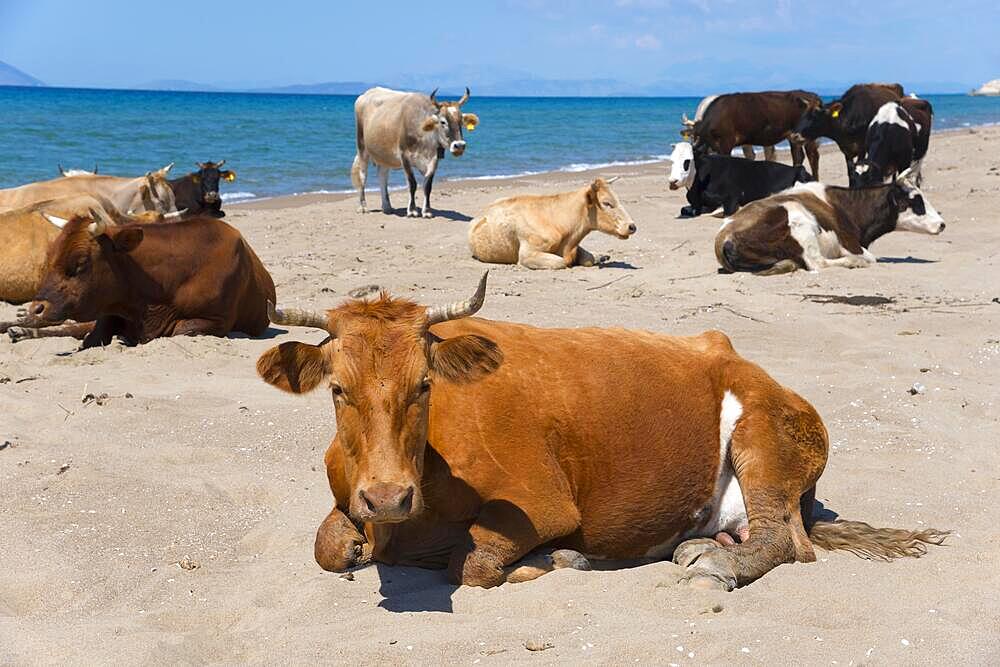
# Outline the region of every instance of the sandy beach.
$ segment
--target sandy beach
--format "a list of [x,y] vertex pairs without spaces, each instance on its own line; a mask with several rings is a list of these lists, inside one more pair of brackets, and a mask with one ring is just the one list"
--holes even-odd
[[[676,582],[680,568],[668,563],[590,572],[559,571],[528,583],[487,590],[450,586],[441,572],[379,566],[358,570],[352,581],[323,571],[313,561],[314,531],[331,506],[322,457],[336,427],[326,392],[294,398],[259,381],[253,367],[260,353],[282,340],[321,341],[318,331],[272,327],[265,339],[178,338],[78,352],[75,339],[0,343],[0,664],[510,663],[588,661],[606,664],[995,664],[1000,641],[1000,534],[991,515],[1000,492],[1000,220],[1000,127],[935,134],[925,166],[925,194],[948,222],[939,238],[895,232],[873,244],[877,267],[769,277],[718,274],[712,245],[719,219],[677,220],[684,193],[667,191],[665,163],[599,171],[624,177],[614,187],[639,228],[627,242],[594,233],[583,244],[589,251],[612,255],[611,266],[548,272],[493,265],[483,317],[546,326],[622,326],[682,335],[718,328],[728,334],[739,352],[817,406],[830,432],[831,453],[817,496],[830,513],[880,526],[941,528],[955,531],[945,547],[932,548],[925,558],[883,563],[819,550],[817,563],[782,566],[734,593],[696,591]],[[228,206],[226,221],[240,229],[272,273],[282,305],[330,307],[347,298],[349,290],[373,284],[428,305],[469,296],[485,266],[469,256],[466,223],[499,196],[577,188],[596,176],[583,171],[483,181],[436,181],[432,202],[439,216],[430,220],[404,218],[405,192],[392,193],[399,215],[358,214],[355,196],[302,196]],[[823,181],[845,184],[843,157],[828,145],[820,162]],[[0,319],[10,319],[16,308],[0,304]],[[552,648],[529,652],[526,641]]]

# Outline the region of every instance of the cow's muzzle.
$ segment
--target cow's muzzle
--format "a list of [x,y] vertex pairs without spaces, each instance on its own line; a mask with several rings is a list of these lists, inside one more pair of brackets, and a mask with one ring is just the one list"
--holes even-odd
[[61,313],[55,312],[58,310],[49,300],[37,300],[32,302],[27,311],[24,323],[31,326],[62,321],[66,319]]
[[679,189],[681,186],[680,182],[674,180],[670,180],[669,183],[669,189],[673,191]]
[[466,141],[452,141],[450,147],[450,151],[452,155],[457,157],[462,155],[465,151],[466,147]]
[[414,509],[415,487],[411,485],[407,486],[380,482],[358,491],[357,498],[352,513],[356,519],[366,522],[377,523],[397,523],[410,518]]
[[215,191],[203,193],[203,200],[205,204],[213,204],[218,203],[221,199],[219,193]]

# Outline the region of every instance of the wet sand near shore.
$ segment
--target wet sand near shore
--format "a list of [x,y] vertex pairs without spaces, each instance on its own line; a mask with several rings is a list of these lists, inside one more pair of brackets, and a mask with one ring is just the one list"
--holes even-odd
[[[0,563],[0,664],[363,662],[493,664],[582,660],[620,664],[869,664],[992,663],[1000,642],[1000,537],[994,515],[1000,484],[1000,216],[1000,127],[935,134],[925,166],[925,194],[948,222],[939,238],[895,232],[872,245],[881,262],[872,268],[777,276],[719,275],[713,249],[718,218],[676,219],[685,195],[666,189],[666,164],[608,168],[599,174],[624,176],[613,186],[639,228],[629,241],[592,233],[584,247],[613,256],[611,266],[548,272],[493,265],[483,317],[548,326],[621,326],[685,335],[713,328],[727,332],[738,351],[817,406],[830,432],[831,457],[816,494],[827,512],[878,526],[951,528],[956,534],[923,558],[884,563],[819,550],[817,563],[786,565],[734,593],[696,591],[676,583],[680,568],[668,563],[596,572],[559,571],[532,582],[487,590],[451,587],[440,572],[378,566],[356,571],[353,581],[319,570],[312,557],[314,531],[331,507],[322,456],[336,428],[329,396],[322,390],[304,397],[287,396],[257,379],[254,366],[259,353],[284,340],[320,341],[319,331],[273,327],[264,338],[180,338],[77,352],[74,340],[0,341],[0,446]],[[465,223],[499,196],[580,188],[596,174],[582,171],[482,181],[437,181],[432,202],[442,215],[430,220],[404,218],[406,192],[391,193],[398,215],[358,214],[355,195],[301,196],[227,206],[227,221],[244,233],[274,277],[282,305],[330,308],[357,287],[373,284],[428,305],[468,297],[486,266],[469,256]],[[820,171],[827,182],[846,183],[842,156],[825,146]],[[10,318],[17,308],[0,304],[0,318]],[[526,641],[553,647],[529,652]]]

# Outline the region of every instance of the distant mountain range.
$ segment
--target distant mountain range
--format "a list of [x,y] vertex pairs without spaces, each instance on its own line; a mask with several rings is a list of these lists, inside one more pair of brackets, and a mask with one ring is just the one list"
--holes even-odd
[[0,86],[44,86],[45,84],[41,81],[6,63],[0,60]]
[[[731,79],[723,81],[711,72],[719,69],[721,63],[705,61],[700,68],[689,65],[668,67],[658,81],[641,84],[610,78],[576,79],[549,79],[537,77],[528,72],[501,67],[463,65],[441,72],[424,75],[397,74],[380,81],[334,81],[305,84],[256,86],[245,83],[205,83],[180,79],[163,79],[144,82],[127,88],[143,90],[196,92],[235,92],[285,94],[357,95],[374,86],[381,85],[404,90],[428,91],[438,87],[440,97],[446,99],[461,95],[467,84],[477,96],[604,97],[623,96],[698,96],[728,91],[776,90],[784,89],[805,88],[823,95],[838,95],[855,82],[848,81],[814,81],[809,85],[793,76],[786,76],[761,69],[749,71],[734,64],[729,68],[735,73]],[[5,63],[0,62],[0,86],[45,86],[43,82]],[[970,87],[968,83],[948,82],[925,82],[917,86],[903,80],[905,88],[919,94],[967,92]]]

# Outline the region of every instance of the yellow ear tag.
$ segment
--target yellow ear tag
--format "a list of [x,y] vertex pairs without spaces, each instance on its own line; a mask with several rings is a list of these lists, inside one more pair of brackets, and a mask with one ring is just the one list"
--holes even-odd
[[200,176],[196,175],[193,175],[192,178],[192,182],[196,184],[199,183],[200,183]]
[[476,126],[473,124],[470,123],[466,125],[466,127],[467,131],[471,131],[470,132],[474,130]]
[[832,111],[831,115],[833,119],[839,117],[840,111],[839,109]]
[[235,172],[230,171],[226,176],[225,179],[228,182],[232,182],[236,180],[236,176]]

